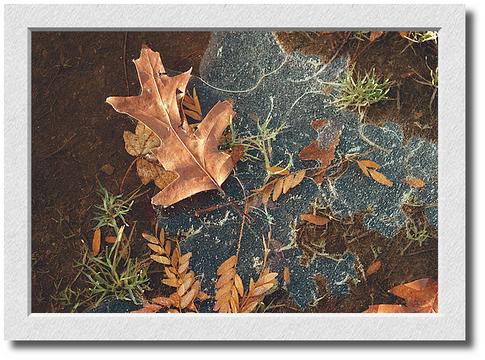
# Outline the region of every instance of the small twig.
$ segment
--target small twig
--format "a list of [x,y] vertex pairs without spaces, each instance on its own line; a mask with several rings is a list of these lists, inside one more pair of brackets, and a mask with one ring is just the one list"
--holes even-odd
[[126,62],[126,52],[127,42],[128,32],[125,32],[124,42],[123,47],[123,63],[125,79],[125,82],[127,90],[127,95],[130,96],[130,92],[129,85],[127,69]]
[[140,157],[136,157],[130,164],[126,171],[124,175],[121,183],[119,189],[121,194],[123,191],[123,189],[125,181],[127,177],[133,166],[139,158]]
[[78,134],[74,134],[66,140],[61,146],[54,151],[50,153],[41,159],[41,161],[43,161],[52,156],[58,153],[77,135]]

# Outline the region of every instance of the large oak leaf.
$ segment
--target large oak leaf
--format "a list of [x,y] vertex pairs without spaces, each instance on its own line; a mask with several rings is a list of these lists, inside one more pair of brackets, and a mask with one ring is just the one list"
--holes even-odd
[[189,125],[182,108],[183,95],[186,91],[186,87],[191,75],[191,70],[181,74],[171,77],[166,74],[159,53],[153,51],[147,47],[143,47],[139,58],[134,60],[142,90],[140,96],[124,97],[108,97],[106,101],[118,112],[128,114],[146,125],[157,135],[161,142],[160,147],[154,148],[152,152],[164,168],[177,174],[177,178],[152,198],[152,204],[166,207],[200,192],[215,189],[222,191],[220,186],[228,177],[234,166],[233,160],[229,154],[218,149],[219,140],[234,114],[231,102],[225,101],[217,103],[200,123],[195,131]]

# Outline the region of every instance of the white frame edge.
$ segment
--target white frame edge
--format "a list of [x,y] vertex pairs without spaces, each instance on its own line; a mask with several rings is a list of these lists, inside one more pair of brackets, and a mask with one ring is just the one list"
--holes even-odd
[[[465,7],[461,5],[208,5],[6,5],[5,11],[5,269],[5,338],[12,340],[335,340],[466,340],[465,287]],[[30,194],[30,30],[48,30],[59,28],[63,30],[90,28],[105,30],[130,28],[130,30],[157,29],[189,30],[193,29],[234,28],[306,28],[339,30],[352,29],[439,29],[439,61],[440,73],[439,108],[439,314],[252,314],[244,315],[190,314],[31,314],[30,309]]]

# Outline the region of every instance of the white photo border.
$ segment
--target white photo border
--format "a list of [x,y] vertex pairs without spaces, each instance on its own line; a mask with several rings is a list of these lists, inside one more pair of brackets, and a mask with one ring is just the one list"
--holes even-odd
[[[465,7],[461,5],[91,5],[6,5],[5,10],[5,248],[5,337],[9,340],[315,340],[449,340],[462,341],[466,339],[465,272],[465,109]],[[439,242],[438,246],[439,268],[439,314],[138,314],[47,314],[31,313],[31,223],[31,167],[31,101],[30,35],[32,31],[52,30],[67,31],[95,31],[218,30],[223,29],[356,30],[438,30],[440,79],[438,110],[439,118]]]

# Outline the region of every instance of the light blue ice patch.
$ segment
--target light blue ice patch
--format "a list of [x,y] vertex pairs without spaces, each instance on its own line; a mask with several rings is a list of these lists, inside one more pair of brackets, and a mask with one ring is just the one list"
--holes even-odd
[[[333,98],[320,91],[325,81],[333,81],[345,71],[346,61],[338,58],[330,64],[321,63],[318,58],[295,53],[285,54],[269,32],[224,32],[214,33],[200,66],[201,79],[193,77],[189,88],[196,86],[204,114],[219,100],[232,99],[237,114],[233,122],[239,134],[257,134],[255,115],[262,120],[270,119],[274,127],[285,122],[287,127],[274,141],[272,163],[284,166],[293,158],[293,172],[311,166],[311,162],[299,160],[298,152],[318,137],[323,144],[329,140],[328,134],[317,134],[311,126],[312,120],[321,118],[330,120],[333,131],[343,131],[338,151],[343,154],[352,151],[366,152],[373,147],[359,133],[360,122],[354,113],[337,111],[330,103]],[[336,181],[332,189],[326,184],[318,186],[310,179],[306,179],[297,187],[279,198],[274,205],[252,209],[242,237],[238,270],[247,286],[250,277],[257,278],[263,255],[263,237],[267,237],[271,225],[273,242],[286,246],[291,242],[292,227],[316,198],[324,198],[331,202],[333,209],[343,216],[353,214],[374,205],[379,204],[377,211],[366,220],[367,226],[390,236],[404,224],[404,217],[399,206],[404,192],[410,187],[400,182],[407,173],[401,165],[408,155],[411,171],[416,165],[409,156],[422,140],[404,145],[399,126],[388,122],[384,127],[368,126],[363,129],[365,137],[387,150],[374,151],[370,158],[382,165],[382,171],[396,184],[390,189],[363,177],[357,168],[351,166],[346,174]],[[247,193],[263,185],[266,172],[261,162],[238,162],[235,172],[222,186],[228,197],[223,198],[215,191],[198,194],[164,210],[160,209],[159,222],[168,232],[189,235],[181,244],[182,250],[194,252],[191,263],[196,273],[203,276],[202,286],[205,291],[213,292],[217,266],[236,253],[242,219],[240,213],[244,205],[241,184]],[[281,274],[284,266],[289,266],[292,277],[288,292],[303,309],[317,297],[314,275],[320,273],[326,278],[329,290],[336,297],[346,295],[349,281],[357,279],[353,254],[345,253],[337,260],[318,256],[307,268],[300,265],[301,249],[291,248],[278,253],[274,251],[270,252],[271,269]],[[423,176],[434,178],[429,166]],[[224,205],[208,212],[199,210]],[[206,304],[200,311],[209,311],[210,304]],[[424,199],[432,199],[432,188]]]

